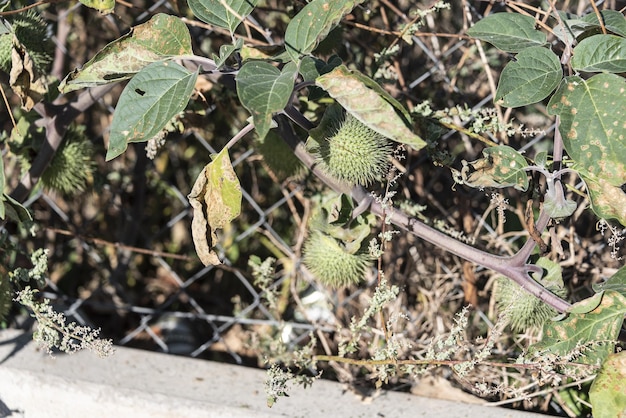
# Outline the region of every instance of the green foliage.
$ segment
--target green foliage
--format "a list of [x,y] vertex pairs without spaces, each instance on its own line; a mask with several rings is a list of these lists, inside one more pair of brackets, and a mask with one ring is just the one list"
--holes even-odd
[[623,143],[626,132],[626,108],[623,104],[626,80],[614,74],[598,74],[586,80],[578,76],[566,77],[561,83],[548,105],[548,112],[561,116],[561,123],[559,127],[565,148],[570,156],[575,162],[575,167],[586,181],[594,212],[599,216],[606,219],[615,218],[626,226],[626,193],[620,188],[626,181],[626,166]]
[[624,312],[626,312],[626,297],[615,291],[606,291],[595,298],[586,299],[573,305],[572,312],[563,320],[552,322],[547,322],[544,326],[542,340],[530,347],[529,352],[531,356],[549,355],[564,358],[570,357],[577,362],[594,365],[601,365],[613,351],[624,319]]
[[124,152],[129,142],[144,142],[158,135],[172,118],[184,109],[188,102],[193,90],[199,72],[192,72],[178,64],[171,62],[155,62],[142,69],[128,84],[120,97],[118,104],[118,110],[115,114],[111,124],[110,143],[106,158],[108,160],[115,158]]
[[535,29],[535,19],[531,17],[515,13],[498,13],[486,17],[478,22],[467,31],[468,35],[489,43],[504,51],[516,53],[533,46],[542,46],[546,44],[547,36],[542,32]]
[[231,0],[227,2],[220,0],[189,0],[189,6],[194,15],[199,19],[209,24],[228,29],[232,34],[241,23],[252,11],[257,4],[259,0]]
[[271,127],[272,115],[285,107],[292,93],[294,80],[297,74],[297,67],[294,63],[290,63],[280,70],[268,63],[257,61],[250,61],[243,65],[237,76],[237,92],[243,106],[250,111],[259,137],[263,139]]
[[107,45],[79,69],[70,72],[61,83],[59,90],[64,93],[83,88],[123,81],[132,77],[149,64],[182,55],[192,55],[191,38],[186,25],[178,18],[163,14],[157,14],[146,23],[136,26],[127,34]]
[[290,22],[285,33],[285,40],[286,50],[293,61],[298,61],[303,56],[310,54],[317,46],[331,31],[339,22],[348,13],[359,4],[364,2],[364,0],[313,0],[306,5]]
[[573,68],[579,71],[592,72],[602,72],[621,73],[626,72],[626,39],[615,35],[604,35],[600,34],[583,39],[574,49],[571,63]]
[[495,97],[495,101],[507,107],[518,107],[535,103],[544,99],[557,87],[563,75],[559,59],[552,51],[543,47],[536,46],[523,49],[517,54],[516,60],[509,63],[502,72]]
[[610,355],[603,365],[592,385],[590,392],[590,399],[594,413],[593,417],[600,418],[606,418],[622,416],[626,410],[626,386],[623,384],[626,378],[626,352],[621,352]]

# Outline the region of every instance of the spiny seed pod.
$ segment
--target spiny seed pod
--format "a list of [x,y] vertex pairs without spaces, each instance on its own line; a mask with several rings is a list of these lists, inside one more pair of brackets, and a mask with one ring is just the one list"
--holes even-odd
[[334,134],[329,138],[319,141],[319,145],[315,151],[317,155],[317,162],[320,168],[335,178],[352,186],[357,185],[367,186],[375,181],[383,179],[388,169],[390,157],[393,151],[391,143],[388,139],[365,125],[348,113]]
[[0,70],[9,73],[12,65],[12,58],[13,38],[13,34],[4,34],[0,36]]
[[[530,328],[540,328],[544,322],[557,314],[556,310],[551,307],[536,297],[525,291],[521,287],[511,280],[506,278],[499,278],[497,282],[496,298],[498,310],[504,314],[509,322],[510,328],[515,332],[522,332]],[[549,288],[549,290],[560,296],[565,296],[565,289],[561,288]]]
[[299,178],[305,171],[304,166],[294,154],[290,147],[274,132],[270,131],[263,140],[258,141],[257,147],[259,152],[263,157],[263,160],[267,170],[272,172],[281,180],[289,178]]
[[58,191],[66,195],[75,195],[85,189],[87,182],[92,175],[93,170],[92,149],[92,145],[86,137],[84,133],[84,128],[72,128],[66,133],[66,137],[60,146],[47,169],[44,172],[41,178],[43,185],[47,188]]
[[[33,10],[29,10],[25,13],[18,15],[10,21],[13,33],[18,42],[22,45],[25,51],[31,58],[34,63],[37,70],[41,72],[45,71],[52,61],[52,55],[54,46],[50,39],[47,29],[46,23],[37,12]],[[12,62],[9,57],[9,64]]]
[[347,251],[335,238],[318,231],[312,231],[304,245],[303,250],[303,263],[320,281],[326,285],[336,288],[357,284],[363,280],[366,268],[372,258],[364,251],[358,251],[354,254]]

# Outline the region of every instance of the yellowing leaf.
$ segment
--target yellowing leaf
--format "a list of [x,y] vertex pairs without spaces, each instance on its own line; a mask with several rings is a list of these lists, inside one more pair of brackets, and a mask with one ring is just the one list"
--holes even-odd
[[193,209],[192,236],[197,253],[204,266],[220,264],[220,260],[213,249],[218,241],[216,230],[223,228],[240,214],[242,195],[240,185],[229,159],[228,151],[225,147],[220,153],[213,157],[213,161],[206,165],[198,177],[188,197],[190,204]]
[[567,153],[575,162],[575,167],[586,181],[591,200],[592,208],[597,215],[606,219],[615,218],[626,226],[626,195],[622,186],[626,183],[626,158],[624,143],[626,136],[626,106],[624,106],[624,96],[626,92],[626,80],[618,75],[605,73],[595,75],[587,80],[577,76],[565,77],[548,104],[548,113],[561,116],[561,123],[559,127]]
[[572,310],[577,311],[588,311],[584,313],[570,313],[567,318],[559,321],[548,322],[544,324],[542,340],[529,348],[529,354],[534,355],[543,355],[543,353],[566,357],[577,351],[582,352],[574,361],[585,364],[601,364],[613,351],[623,322],[626,309],[626,297],[614,290],[606,290],[600,297],[599,304],[596,296],[588,300],[579,302]]
[[193,54],[190,35],[186,26],[179,18],[163,14],[157,14],[148,21],[131,29],[129,33],[110,43],[101,50],[80,69],[76,69],[68,74],[60,84],[59,90],[64,93],[82,88],[96,86],[124,80],[130,78],[149,64],[174,56]]
[[108,14],[113,12],[115,5],[115,0],[78,0],[83,4],[89,7],[97,10],[104,14]]
[[626,416],[626,385],[623,384],[626,380],[626,352],[622,352],[611,354],[603,365],[592,385],[589,394],[592,406],[594,418],[603,418],[622,417]]
[[368,77],[355,71],[351,71],[346,67],[342,65],[316,79],[316,85],[328,92],[343,108],[368,127],[391,140],[411,146],[416,151],[426,146],[425,142],[408,128],[403,118],[398,113],[405,114],[406,110],[393,98]]

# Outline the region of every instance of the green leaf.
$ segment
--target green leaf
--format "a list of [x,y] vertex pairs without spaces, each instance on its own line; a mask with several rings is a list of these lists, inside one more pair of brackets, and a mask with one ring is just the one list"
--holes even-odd
[[293,90],[295,78],[297,74],[297,67],[295,63],[285,65],[282,71],[267,62],[257,61],[250,61],[243,65],[236,78],[238,95],[243,105],[251,114],[259,137],[263,139],[270,129],[273,114],[284,109],[287,104]]
[[590,389],[589,395],[594,418],[606,418],[623,417],[626,412],[626,385],[623,384],[626,380],[626,351],[610,354],[597,375]]
[[220,46],[219,55],[220,56],[213,54],[213,59],[217,68],[221,68],[232,54],[240,50],[243,46],[243,38],[238,38],[234,44],[225,44]]
[[513,187],[519,190],[523,191],[527,190],[529,183],[528,175],[524,168],[528,166],[525,157],[514,149],[505,145],[484,148],[483,153],[484,158],[470,162],[462,161],[463,167],[460,172],[454,170],[453,174],[457,183],[476,188],[498,188]]
[[321,76],[316,79],[316,85],[328,92],[339,104],[357,119],[371,129],[394,141],[409,145],[417,151],[426,146],[425,142],[408,128],[403,118],[396,111],[406,116],[406,109],[372,80],[360,73],[348,70],[345,66],[341,65],[330,72]]
[[346,15],[351,12],[354,7],[364,2],[364,0],[313,0],[306,5],[289,23],[285,33],[285,44],[287,52],[294,61],[298,61],[301,56],[310,54],[317,46],[340,21]]
[[59,90],[64,93],[82,88],[96,86],[116,82],[130,78],[148,64],[175,56],[193,54],[190,35],[186,25],[179,18],[163,14],[157,14],[146,23],[136,26],[127,34],[107,45],[80,69],[75,70],[68,74],[59,86]]
[[623,266],[612,276],[603,283],[594,286],[593,289],[597,292],[609,290],[613,290],[620,293],[626,297],[626,266]]
[[97,10],[104,14],[108,14],[113,12],[115,5],[115,0],[78,0],[83,4],[89,7]]
[[601,291],[588,298],[573,304],[572,306],[567,309],[567,313],[578,314],[585,314],[591,312],[600,306],[605,292]]
[[189,0],[188,4],[191,10],[196,17],[206,23],[227,29],[232,33],[234,33],[239,24],[251,13],[259,0]]
[[240,184],[231,164],[227,148],[224,148],[219,154],[212,156],[213,161],[206,165],[198,177],[188,197],[190,204],[193,208],[192,235],[197,254],[204,265],[213,265],[220,264],[219,259],[213,249],[217,243],[217,229],[222,229],[240,214],[242,195]]
[[481,20],[468,30],[467,34],[473,37],[492,44],[503,51],[512,52],[519,52],[528,47],[545,45],[547,38],[545,34],[535,29],[535,19],[531,17],[515,13],[496,13]]
[[5,219],[5,217],[18,223],[28,221],[32,221],[32,217],[29,211],[20,203],[9,195],[5,193],[0,194],[0,219]]
[[626,39],[615,35],[607,35],[599,34],[584,39],[574,48],[571,63],[573,68],[578,71],[595,72],[606,71],[604,72],[619,73],[626,72]]
[[304,57],[301,61],[299,69],[304,81],[315,81],[318,77],[331,71],[342,64],[342,59],[335,55],[326,62],[320,59],[310,56]]
[[546,322],[543,329],[543,339],[529,348],[530,355],[537,355],[541,356],[547,354],[568,358],[574,354],[580,352],[575,361],[579,363],[599,365],[614,351],[615,343],[618,337],[626,311],[626,298],[619,293],[612,291],[606,291],[602,297],[600,304],[594,309],[587,313],[579,314],[569,314],[565,320]]
[[[626,37],[626,20],[623,14],[618,11],[614,10],[603,10],[600,12],[606,29],[616,34],[621,36]],[[592,13],[587,15],[582,18],[585,22],[588,22],[597,25],[599,28],[599,23],[597,15],[594,13]]]
[[501,74],[496,93],[495,101],[507,107],[519,107],[539,102],[547,97],[558,85],[563,75],[558,57],[547,48],[535,46],[523,50],[516,56],[516,60],[508,63]]
[[193,73],[173,62],[157,62],[147,66],[130,81],[120,96],[111,124],[109,145],[106,160],[111,160],[124,152],[129,142],[140,142],[147,141],[157,135],[173,117],[183,110],[187,104],[193,90],[198,73]]
[[626,135],[626,106],[624,106],[624,94],[626,90],[626,80],[614,74],[598,74],[587,80],[577,76],[566,77],[562,82],[548,104],[548,112],[553,115],[559,115],[561,119],[559,128],[567,153],[575,162],[575,166],[585,181],[590,195],[592,208],[597,215],[606,219],[614,218],[626,226],[626,193],[621,189],[626,180],[626,148],[624,142]]

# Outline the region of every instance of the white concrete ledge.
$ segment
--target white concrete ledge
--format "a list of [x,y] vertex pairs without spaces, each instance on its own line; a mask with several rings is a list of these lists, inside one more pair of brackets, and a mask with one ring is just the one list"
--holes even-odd
[[263,386],[265,374],[262,370],[119,347],[113,357],[101,359],[88,352],[50,357],[46,353],[39,351],[28,335],[9,330],[0,332],[0,417],[70,417],[125,417],[140,418],[183,417],[187,418],[204,417],[234,418],[245,417],[395,417],[434,417],[529,418],[542,416],[499,408],[423,398],[404,393],[386,392],[366,403],[338,383],[318,380],[309,389],[293,388],[288,398],[281,398],[273,408],[267,408]]

